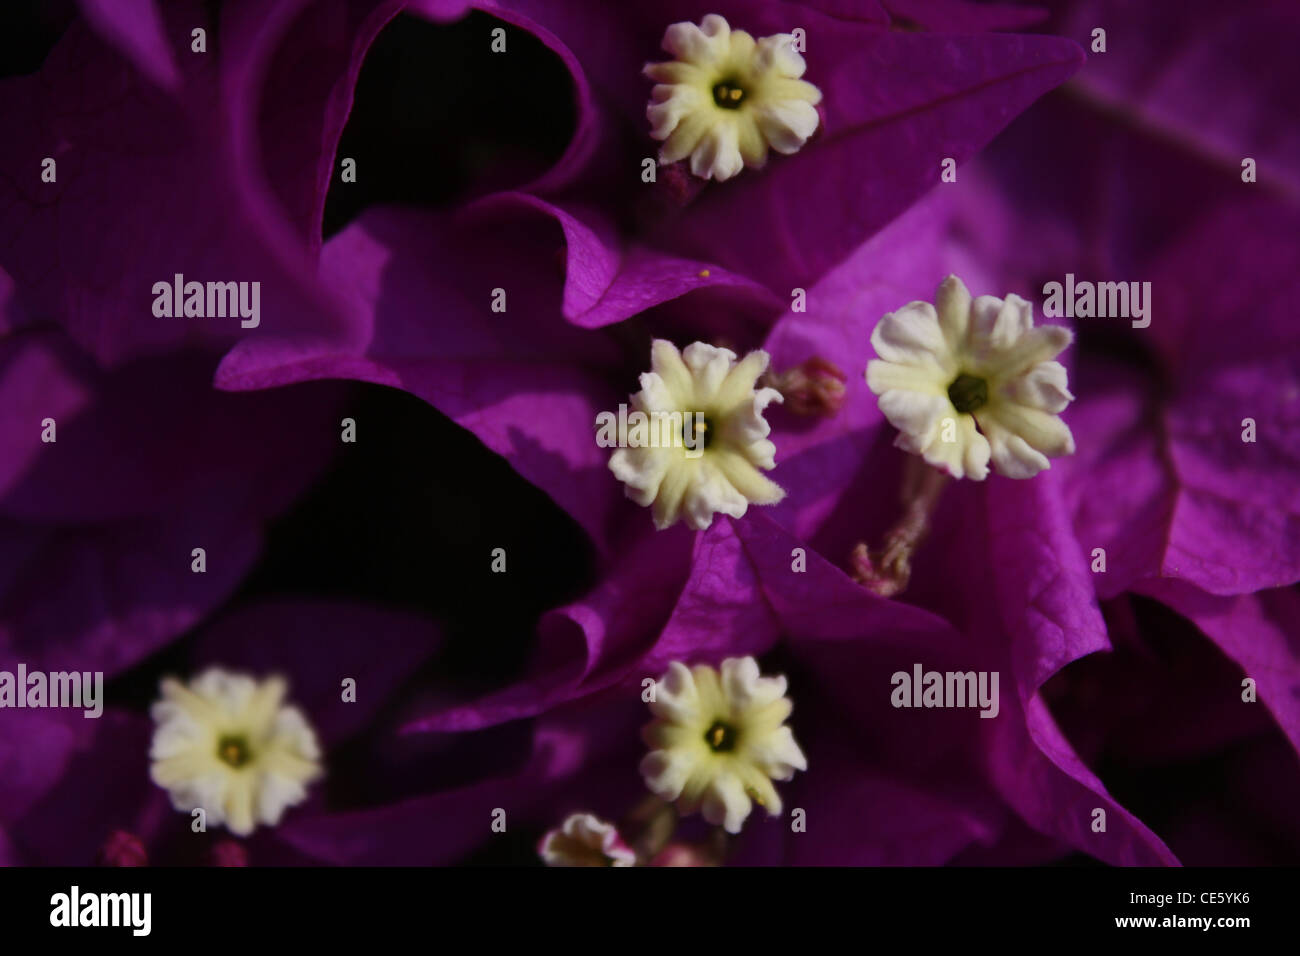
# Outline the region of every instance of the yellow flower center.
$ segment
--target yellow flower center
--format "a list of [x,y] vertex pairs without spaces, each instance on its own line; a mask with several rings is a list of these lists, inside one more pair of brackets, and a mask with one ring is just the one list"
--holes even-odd
[[683,440],[686,448],[703,450],[709,448],[716,430],[708,417],[696,414],[689,417],[683,425]]
[[705,734],[705,740],[714,752],[729,752],[735,750],[738,734],[735,728],[720,720],[716,720]]
[[725,109],[739,109],[746,97],[746,91],[735,80],[725,80],[713,85],[713,97],[716,105]]
[[959,413],[968,414],[973,412],[986,405],[988,400],[988,389],[987,382],[982,378],[962,373],[949,386],[947,392],[952,405]]
[[247,764],[252,758],[251,750],[248,746],[246,739],[241,736],[228,735],[221,738],[218,744],[217,752],[220,759],[233,768],[240,768]]

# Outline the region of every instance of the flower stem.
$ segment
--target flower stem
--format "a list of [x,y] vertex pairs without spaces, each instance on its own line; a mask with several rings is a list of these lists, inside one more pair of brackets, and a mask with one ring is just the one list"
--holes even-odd
[[671,839],[677,827],[678,817],[674,806],[653,795],[649,795],[637,804],[619,823],[619,831],[637,853],[638,860],[642,866],[657,856]]
[[850,573],[859,583],[883,597],[892,597],[904,592],[910,579],[912,557],[929,531],[931,519],[944,489],[951,480],[949,475],[930,466],[918,457],[909,456],[904,471],[900,498],[904,510],[898,521],[886,532],[882,549],[872,552],[864,541],[857,544],[850,556]]

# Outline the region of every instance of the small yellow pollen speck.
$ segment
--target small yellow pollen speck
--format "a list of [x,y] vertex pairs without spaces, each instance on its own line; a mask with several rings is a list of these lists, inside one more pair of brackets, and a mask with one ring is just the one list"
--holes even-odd
[[722,744],[725,738],[725,729],[720,725],[713,727],[710,733],[710,742],[713,747],[717,748]]
[[699,272],[698,275],[701,278],[708,278],[710,275],[710,270],[704,269]]
[[701,443],[704,448],[708,447],[712,437],[709,433],[709,424],[707,419],[697,413],[694,417],[692,422],[687,423],[683,430],[683,438],[694,447],[694,443]]
[[233,736],[220,741],[218,747],[218,757],[232,768],[239,769],[250,761],[251,755],[245,741]]

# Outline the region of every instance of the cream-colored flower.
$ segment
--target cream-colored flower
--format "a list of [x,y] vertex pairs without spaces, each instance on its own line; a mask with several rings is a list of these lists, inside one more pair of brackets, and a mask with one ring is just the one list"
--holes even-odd
[[655,340],[651,352],[652,371],[640,375],[641,391],[633,396],[630,403],[654,422],[658,434],[663,422],[680,422],[673,440],[616,449],[608,464],[615,476],[626,484],[626,495],[642,506],[651,506],[655,525],[662,530],[682,519],[695,531],[709,527],[716,512],[742,518],[750,504],[773,504],[785,496],[783,490],[758,470],[775,468],[775,446],[767,437],[771,429],[762,415],[769,403],[783,400],[776,389],[756,387],[770,360],[766,352],[754,351],[738,362],[735,353],[697,341],[680,352],[667,340]]
[[225,825],[238,836],[249,836],[258,824],[277,825],[285,809],[305,799],[307,785],[321,775],[320,752],[314,732],[299,709],[282,704],[287,687],[283,679],[274,676],[262,681],[212,668],[186,684],[170,677],[161,683],[162,697],[150,711],[156,725],[151,748],[151,777],[156,784],[168,790],[175,809],[188,812],[202,807],[208,824]]
[[785,722],[792,711],[785,676],[762,677],[754,657],[724,659],[719,670],[703,664],[691,668],[674,661],[656,686],[655,700],[649,705],[656,719],[644,729],[644,739],[652,749],[641,762],[640,771],[649,789],[662,799],[676,801],[679,811],[689,814],[699,808],[707,822],[723,825],[728,832],[738,833],[756,801],[773,816],[781,811],[781,801],[771,781],[792,779],[795,771],[807,769],[806,759]]
[[815,107],[822,97],[817,87],[801,79],[806,66],[789,33],[754,39],[748,32],[731,29],[723,17],[713,14],[704,17],[699,26],[686,21],[669,26],[661,45],[675,60],[645,65],[644,73],[656,82],[647,111],[654,139],[664,141],[659,160],[666,165],[689,157],[693,175],[723,181],[736,175],[744,165],[756,168],[765,164],[769,147],[787,155],[799,151],[820,123]]
[[615,826],[589,813],[573,813],[560,826],[547,832],[539,843],[538,852],[547,865],[561,867],[630,867],[636,864],[636,853],[624,843]]
[[870,339],[879,358],[868,363],[865,380],[878,397],[882,413],[899,431],[895,444],[959,478],[985,479],[990,459],[1000,474],[1026,479],[1051,466],[1048,458],[1071,454],[1076,450],[1070,429],[1058,416],[1074,397],[1068,389],[1066,368],[1053,359],[1071,343],[1072,333],[1058,326],[1034,326],[1030,303],[1012,293],[1005,300],[986,295],[973,299],[961,279],[950,275],[938,288],[935,306],[918,300],[882,317]]

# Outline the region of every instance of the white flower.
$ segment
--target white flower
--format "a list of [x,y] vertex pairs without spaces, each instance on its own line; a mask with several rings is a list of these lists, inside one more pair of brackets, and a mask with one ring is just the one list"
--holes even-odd
[[209,824],[224,824],[239,837],[251,834],[257,824],[276,825],[287,807],[300,803],[306,796],[306,785],[321,775],[319,747],[312,729],[298,709],[282,704],[287,684],[276,676],[260,682],[213,667],[186,685],[170,677],[161,683],[162,697],[150,711],[156,726],[150,750],[153,782],[169,791],[174,808],[188,812],[201,807]]
[[541,840],[538,849],[539,854],[547,865],[561,867],[629,867],[635,865],[636,855],[622,840],[615,826],[589,813],[573,813],[559,827],[548,831]]
[[806,759],[785,723],[792,709],[785,676],[761,677],[754,657],[724,659],[719,670],[703,664],[690,669],[674,661],[656,687],[655,701],[649,704],[656,719],[644,729],[644,738],[652,750],[641,762],[640,770],[649,789],[662,799],[675,801],[682,814],[700,809],[708,822],[723,825],[728,832],[738,833],[756,801],[772,815],[780,813],[782,803],[771,781],[792,779],[795,770],[806,770]]
[[1048,459],[1074,453],[1072,433],[1058,415],[1074,397],[1068,390],[1066,368],[1053,359],[1072,342],[1071,332],[1058,326],[1034,326],[1030,303],[1012,293],[1004,300],[987,295],[973,299],[960,279],[951,275],[937,288],[936,307],[918,300],[882,317],[870,339],[879,358],[869,362],[865,377],[884,415],[899,431],[895,444],[956,477],[986,478],[990,459],[1001,475],[1026,479],[1051,466]]
[[659,160],[666,165],[689,157],[693,175],[723,181],[739,173],[743,165],[762,167],[770,147],[785,155],[798,152],[820,123],[815,107],[822,97],[818,88],[800,78],[805,70],[805,60],[793,47],[793,35],[780,34],[756,40],[746,31],[732,31],[724,17],[713,14],[704,17],[699,26],[685,21],[668,27],[661,46],[676,58],[672,61],[645,65],[644,73],[656,82],[647,111],[654,139],[664,141]]
[[664,529],[683,519],[695,531],[709,527],[714,512],[742,518],[749,504],[772,504],[784,498],[784,491],[757,469],[774,469],[775,446],[767,437],[771,429],[762,414],[769,403],[782,401],[779,391],[755,386],[768,365],[768,353],[756,350],[737,363],[735,353],[697,341],[680,352],[667,340],[654,340],[651,351],[652,371],[639,376],[642,390],[631,398],[633,407],[658,421],[671,421],[677,414],[695,434],[678,436],[682,441],[616,449],[608,465],[616,477],[625,483],[627,496],[642,506],[651,506],[656,527]]

